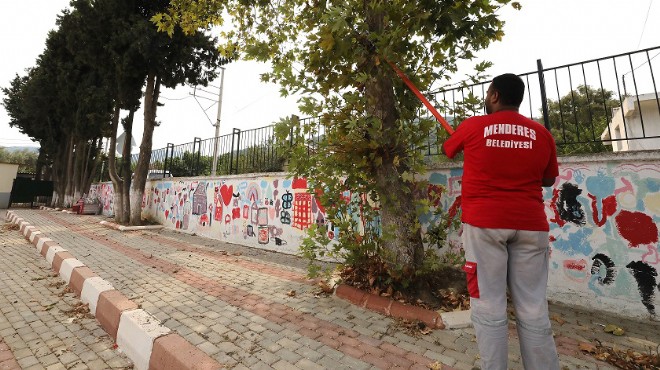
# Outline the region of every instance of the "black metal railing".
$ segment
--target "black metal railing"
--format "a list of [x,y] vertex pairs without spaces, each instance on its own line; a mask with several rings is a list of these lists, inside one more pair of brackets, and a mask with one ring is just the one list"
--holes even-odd
[[[520,108],[521,113],[545,125],[552,133],[557,143],[559,153],[563,155],[593,153],[609,151],[660,149],[660,102],[655,73],[660,67],[660,47],[646,49],[544,69],[541,60],[537,60],[537,70],[519,75],[526,84],[525,96]],[[320,117],[299,118],[292,116],[298,122],[299,132],[292,131],[282,143],[277,142],[274,125],[248,130],[233,129],[231,134],[203,140],[196,137],[193,142],[179,145],[168,144],[166,148],[153,150],[150,165],[150,173],[161,172],[162,176],[199,176],[215,174],[220,175],[283,171],[285,162],[282,145],[292,145],[294,140],[303,140],[308,152],[317,151],[326,131]],[[483,103],[490,80],[429,93],[429,99],[454,128],[466,117],[486,113]],[[428,159],[440,155],[441,138],[431,134],[420,149]],[[429,117],[431,113],[420,109],[420,117]],[[138,158],[136,154],[131,157],[134,166]]]
[[[611,151],[657,149],[660,136],[660,99],[655,76],[660,67],[660,47],[646,49],[544,69],[541,60],[537,60],[537,70],[519,75],[526,82],[526,94],[520,109],[521,113],[545,125],[554,135],[560,154],[579,154]],[[455,128],[464,117],[485,113],[483,102],[490,80],[478,83],[434,92],[431,97],[441,114],[447,117]],[[429,141],[424,149],[428,155],[439,155],[439,145]]]
[[[274,131],[274,124],[256,129],[242,130],[234,128],[231,133],[214,138],[205,139],[195,138],[193,142],[178,145],[168,144],[166,148],[153,150],[149,168],[150,173],[160,173],[165,176],[181,177],[238,174],[264,172],[275,172],[283,170],[285,160],[276,142]],[[134,154],[131,159],[133,167],[137,162],[139,154]]]

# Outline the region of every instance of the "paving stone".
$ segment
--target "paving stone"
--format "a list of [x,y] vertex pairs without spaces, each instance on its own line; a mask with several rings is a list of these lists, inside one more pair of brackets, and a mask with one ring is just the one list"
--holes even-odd
[[39,360],[34,356],[30,356],[19,359],[18,358],[18,363],[20,364],[22,368],[26,368],[30,367],[39,363]]
[[276,354],[275,355],[286,361],[287,361],[291,363],[295,363],[301,359],[302,357],[298,354],[288,349],[284,348],[283,348],[274,353]]
[[[71,215],[42,211],[20,210],[21,216],[33,224],[40,224],[40,231],[62,244],[101,277],[109,281],[127,296],[133,298],[153,315],[224,365],[239,368],[268,368],[269,364],[293,369],[321,367],[336,369],[363,369],[377,367],[380,359],[366,351],[355,349],[364,347],[372,352],[381,351],[380,344],[390,344],[418,362],[411,367],[418,368],[423,361],[437,360],[456,368],[471,368],[476,362],[476,345],[473,328],[436,331],[420,339],[411,337],[395,326],[391,320],[371,311],[358,308],[336,297],[312,298],[313,286],[283,277],[285,273],[293,273],[301,277],[305,275],[304,265],[298,258],[229,244],[165,230],[158,232],[122,233],[101,227],[96,217]],[[95,364],[102,360],[107,369],[116,353],[90,343],[101,333],[92,329],[94,322],[85,322],[76,330],[65,330],[60,327],[53,337],[43,337],[45,330],[32,325],[43,319],[42,312],[32,315],[7,309],[0,299],[0,334],[7,329],[20,329],[28,325],[52,349],[59,345],[51,340],[60,338],[85,366],[82,354],[92,350],[98,354]],[[551,309],[565,316],[568,324],[552,329],[570,338],[594,338],[591,333],[577,329],[577,320],[594,325],[594,313],[552,305]],[[11,290],[5,282],[49,274],[47,265],[45,270],[35,269],[27,274],[17,271],[12,275],[0,274],[0,295],[9,303],[27,296],[40,298],[39,294],[25,294],[31,285],[23,282],[26,289]],[[638,325],[633,320],[626,330],[640,338],[657,337],[658,326]],[[520,366],[517,339],[513,339],[510,354],[511,365]],[[68,293],[51,311],[64,311],[75,297]],[[151,267],[157,261],[163,266],[175,266],[182,271],[175,274]],[[29,348],[33,343],[18,336],[16,349]],[[30,298],[15,307],[22,309],[40,306]],[[241,256],[224,256],[217,253],[218,249],[243,252]],[[574,360],[560,356],[562,365],[578,366]],[[44,263],[42,257],[31,249],[26,249],[38,263]],[[284,292],[295,289],[297,297],[288,297]],[[21,333],[29,339],[34,338],[27,329]],[[611,341],[618,346],[624,345],[616,338]],[[52,295],[59,290],[50,288],[47,292]],[[17,242],[26,240],[16,233]],[[3,326],[3,322],[9,322],[11,317],[12,326]]]

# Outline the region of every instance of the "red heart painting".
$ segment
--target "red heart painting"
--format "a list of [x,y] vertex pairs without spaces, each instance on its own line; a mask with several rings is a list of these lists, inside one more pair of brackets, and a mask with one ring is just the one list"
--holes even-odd
[[225,206],[229,205],[232,199],[233,195],[233,185],[228,186],[224,185],[223,185],[220,190],[221,195]]

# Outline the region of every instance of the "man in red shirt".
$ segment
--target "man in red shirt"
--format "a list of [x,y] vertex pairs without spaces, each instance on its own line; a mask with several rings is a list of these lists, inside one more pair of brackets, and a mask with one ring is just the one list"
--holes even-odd
[[505,74],[494,78],[485,96],[486,115],[469,118],[461,123],[454,134],[443,145],[443,152],[451,159],[460,151],[464,151],[464,170],[462,180],[462,202],[463,242],[466,253],[465,269],[471,299],[472,321],[474,325],[483,369],[507,369],[508,357],[508,327],[506,290],[508,286],[516,313],[516,321],[524,369],[559,370],[558,358],[549,320],[546,294],[549,256],[548,222],[544,210],[542,187],[552,186],[558,173],[555,142],[549,131],[538,123],[519,114],[518,110],[524,96],[525,84],[517,75]]

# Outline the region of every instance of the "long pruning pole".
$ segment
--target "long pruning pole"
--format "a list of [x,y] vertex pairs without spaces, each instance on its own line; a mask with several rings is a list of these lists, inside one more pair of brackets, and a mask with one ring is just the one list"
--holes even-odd
[[411,80],[395,65],[391,62],[386,59],[385,60],[403,81],[407,86],[417,97],[426,107],[443,127],[450,135],[454,133],[454,130],[426,98],[417,88]]

